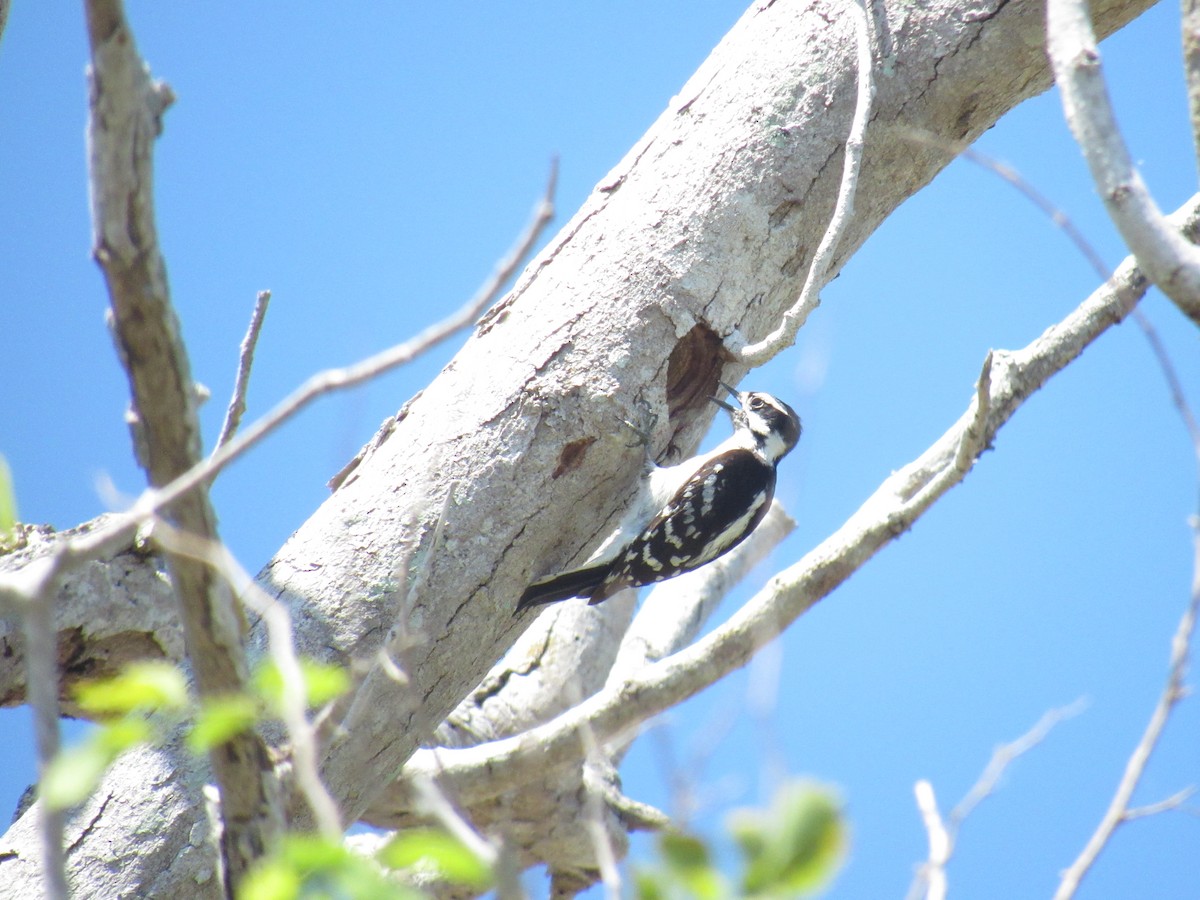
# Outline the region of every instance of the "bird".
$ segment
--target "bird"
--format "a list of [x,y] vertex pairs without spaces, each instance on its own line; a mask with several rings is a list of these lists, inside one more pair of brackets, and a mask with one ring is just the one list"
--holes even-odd
[[515,612],[576,597],[586,598],[592,606],[625,589],[656,583],[703,566],[737,546],[753,531],[768,511],[774,492],[778,462],[796,446],[803,430],[800,418],[788,404],[765,392],[740,392],[723,382],[717,382],[738,403],[734,406],[721,397],[708,398],[730,414],[734,428],[733,434],[714,449],[673,466],[661,467],[650,462],[635,499],[617,527],[582,567],[536,581],[523,592]]

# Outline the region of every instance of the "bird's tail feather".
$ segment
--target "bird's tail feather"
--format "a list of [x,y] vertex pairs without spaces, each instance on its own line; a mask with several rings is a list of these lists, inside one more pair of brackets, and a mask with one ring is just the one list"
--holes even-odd
[[577,597],[588,597],[603,581],[612,564],[608,562],[564,573],[532,584],[523,593],[517,605],[516,612],[519,613],[532,607]]

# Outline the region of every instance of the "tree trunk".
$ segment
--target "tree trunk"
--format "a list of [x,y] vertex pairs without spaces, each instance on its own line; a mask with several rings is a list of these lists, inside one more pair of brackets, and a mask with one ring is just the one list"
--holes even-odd
[[[834,204],[855,93],[853,26],[844,2],[755,2],[654,124],[478,327],[439,377],[405,408],[391,429],[265,568],[259,581],[293,610],[299,651],[342,664],[365,660],[370,665],[323,760],[323,773],[348,822],[360,818],[533,620],[513,615],[516,599],[530,580],[584,558],[633,488],[645,456],[627,423],[651,427],[651,454],[693,450],[713,415],[707,398],[719,378],[736,384],[746,372],[727,353],[768,333],[797,296]],[[1009,109],[1049,86],[1042,5],[1024,0],[877,5],[876,96],[854,211],[830,277],[888,215]],[[134,753],[120,762],[69,828],[69,875],[79,896],[203,896],[214,884],[194,761],[169,749]],[[7,896],[37,896],[37,835],[25,816],[2,845]],[[619,629],[561,624],[545,633],[547,642],[568,642],[564,660],[609,651]],[[1148,0],[1103,0],[1092,5],[1097,32],[1107,36],[1149,6]],[[546,691],[518,702],[547,713],[562,700],[562,682],[545,678]],[[489,681],[492,702],[530,670],[511,661]],[[376,659],[385,645],[407,680],[396,680]],[[460,709],[459,718],[486,735],[485,714]],[[139,865],[112,865],[117,835],[129,854]],[[621,616],[615,602],[587,615]]]

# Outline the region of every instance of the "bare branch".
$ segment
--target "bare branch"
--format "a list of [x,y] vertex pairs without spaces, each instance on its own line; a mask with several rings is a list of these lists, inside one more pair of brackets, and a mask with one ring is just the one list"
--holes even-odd
[[[519,321],[527,308],[534,307],[533,318],[562,334],[561,347],[574,346],[572,352],[576,359],[583,358],[597,373],[602,359],[611,359],[613,348],[640,350],[629,355],[633,365],[625,367],[626,381],[642,383],[641,374],[657,372],[641,349],[649,345],[657,363],[662,363],[658,329],[678,335],[698,322],[709,326],[718,338],[729,335],[737,323],[749,323],[749,334],[767,333],[779,320],[780,310],[798,296],[795,271],[782,264],[796,257],[798,246],[815,247],[823,232],[824,222],[809,222],[796,198],[819,198],[821,209],[830,207],[838,172],[820,170],[821,160],[836,159],[842,135],[811,142],[814,149],[788,146],[788,155],[773,154],[765,139],[762,154],[755,153],[749,164],[724,182],[729,187],[713,194],[713,201],[701,209],[706,227],[697,229],[694,209],[675,201],[683,194],[664,190],[668,180],[661,173],[684,170],[682,158],[658,150],[693,147],[692,136],[704,136],[719,109],[737,109],[740,116],[746,105],[729,101],[730,92],[714,94],[711,87],[722,83],[713,73],[743,68],[734,64],[763,56],[760,42],[751,54],[744,54],[736,41],[776,32],[790,37],[795,31],[780,31],[801,8],[808,19],[819,19],[829,8],[786,4],[765,4],[744,17],[741,34],[725,44],[731,49],[710,64],[685,91],[685,104],[673,104],[664,118],[667,128],[653,132],[614,175],[614,184],[596,192],[562,241],[549,251],[540,266],[532,268],[519,304],[512,304]],[[972,22],[969,29],[946,33],[925,27],[913,27],[912,60],[920,62],[919,80],[925,82],[912,94],[899,75],[895,81],[901,102],[894,104],[904,119],[921,123],[952,121],[959,134],[976,134],[988,127],[998,114],[1042,84],[1044,72],[1039,52],[1027,49],[1027,27],[1014,27],[999,15],[989,22]],[[417,609],[426,617],[416,624],[424,626],[452,659],[448,665],[441,656],[433,657],[417,673],[426,692],[425,716],[407,720],[412,727],[392,730],[389,740],[413,743],[429,733],[443,715],[470,687],[470,683],[495,655],[509,637],[509,632],[493,634],[473,627],[474,619],[486,615],[495,621],[494,608],[525,573],[512,571],[520,567],[519,563],[500,570],[493,566],[495,595],[481,598],[462,589],[465,579],[448,578],[443,583],[443,593],[459,599],[457,607],[452,601],[441,602],[441,607],[454,607],[455,628],[444,631],[445,618],[430,614],[433,602]],[[854,216],[841,244],[855,247],[887,212],[944,164],[927,154],[908,166],[866,166],[867,180],[861,183],[865,194],[870,188],[873,205]],[[566,368],[558,366],[558,358],[549,355],[534,364],[560,381],[533,383],[527,378],[503,399],[520,396],[522,402],[505,407],[505,419],[496,418],[496,432],[506,432],[518,417],[531,418],[526,398],[552,404],[533,411],[536,416],[545,416],[544,409],[564,418],[581,408],[589,413],[599,406],[596,394],[586,393],[576,406],[553,406],[558,390],[573,383],[560,378]],[[1012,63],[1013,71],[1020,73],[1021,88],[1008,84],[972,104],[970,121],[945,115],[948,108],[952,113],[965,93],[955,94],[953,105],[939,98],[938,93],[925,90],[940,61],[953,56],[966,77],[942,66],[943,83],[950,84],[956,76],[965,87],[985,84],[988,68],[994,69],[997,55]],[[367,570],[371,584],[380,586],[380,605],[386,609],[394,594],[387,579],[396,554],[372,553],[377,544],[365,544],[342,553],[343,547],[331,538],[328,546],[351,559],[358,570]],[[668,243],[678,241],[682,233],[676,224],[686,225],[691,243],[684,266],[665,277],[652,264],[664,258],[654,237],[654,228],[641,228],[643,208],[659,219],[679,209],[683,215],[667,216],[657,235]],[[788,86],[786,104],[767,103],[768,116],[782,107],[788,128],[796,131],[822,119],[795,105],[795,84],[809,84],[775,76],[789,74],[778,67],[751,69],[758,83]],[[584,299],[591,297],[622,297],[621,308],[666,311],[670,320],[659,324],[654,316],[637,315],[635,327],[618,322],[607,328],[615,304],[584,306]],[[686,160],[687,170],[705,176],[713,170],[712,159],[747,158],[740,150],[745,144],[713,141],[714,153],[698,154]],[[599,250],[588,240],[595,231],[607,239],[619,230],[612,225],[619,220],[636,240],[639,252]],[[562,297],[570,303],[569,319],[542,318],[537,293],[554,281],[554,299],[562,305]],[[1145,2],[1137,0],[1128,4],[1107,4],[1103,15],[1114,29]],[[836,104],[839,121],[846,121],[841,109],[851,98],[831,98],[827,91],[805,91],[804,96],[824,111]],[[788,214],[786,227],[760,228],[760,212],[781,208],[798,210],[794,216]],[[757,248],[746,253],[745,274],[725,281],[733,254],[722,251],[742,246]],[[676,430],[689,445],[704,422],[686,408]],[[465,376],[459,380],[440,378],[437,388],[439,404],[446,395],[465,398],[466,391],[453,390],[471,380]],[[412,494],[395,491],[399,508],[428,510],[427,516],[436,515],[437,495],[426,504],[410,502]],[[137,780],[131,768],[118,774],[134,776],[123,782],[119,798],[123,801],[132,794],[141,798],[146,779]],[[496,454],[485,456],[482,451],[489,448],[482,441],[460,454],[465,465],[498,458]],[[589,279],[577,287],[568,283],[570,274],[580,271],[575,256],[585,254],[589,260]],[[767,294],[762,303],[747,304],[742,300],[751,292],[741,289],[757,281],[765,281]],[[286,573],[286,556],[272,572],[285,589],[296,582]],[[719,270],[725,288],[716,291],[695,259],[711,270]],[[532,466],[503,472],[505,478],[530,483],[527,475],[538,467]],[[427,412],[418,404],[408,426],[416,432],[426,423]],[[807,196],[796,190],[797,175],[816,178]],[[592,277],[609,258],[615,260],[619,278],[609,281],[607,269]],[[568,517],[544,515],[542,528],[561,528]],[[463,427],[474,433],[479,420],[473,409],[463,415]],[[814,44],[814,56],[826,73],[831,57]],[[598,356],[581,338],[599,336],[604,356]],[[478,494],[496,493],[496,484],[481,475]],[[1020,4],[1010,4],[1007,10],[1020,26],[1027,14],[1019,9]],[[702,116],[688,115],[690,109],[704,110],[706,103],[713,111],[705,115],[705,129],[699,128]],[[560,479],[558,486],[542,494],[554,498],[564,493],[563,485],[572,479]],[[358,785],[364,791],[374,791],[378,785],[366,774]],[[349,632],[356,623],[334,615],[328,617]],[[517,546],[508,558],[528,558],[527,546]],[[511,346],[511,334],[498,333],[493,341]],[[591,477],[596,471],[593,459],[586,460],[583,472]],[[533,531],[525,537],[525,544],[541,541],[544,536]],[[390,537],[378,545],[391,548],[406,546]],[[983,40],[993,29],[999,38],[1015,35],[1015,40]],[[903,12],[905,18],[922,14],[919,5]],[[897,115],[889,109],[882,124],[894,124]],[[335,499],[345,511],[352,506],[344,495]],[[770,188],[749,198],[754,186],[761,183]],[[654,203],[645,203],[647,186],[653,186]],[[380,507],[388,512],[382,492],[362,491],[379,496]],[[118,806],[128,809],[132,804],[123,802],[110,804],[114,817]],[[120,874],[124,884],[133,884],[137,877]],[[750,123],[756,134],[764,132],[760,121]],[[589,478],[589,483],[610,485],[616,482]],[[334,580],[328,569],[319,577],[333,584]],[[744,205],[726,202],[729,197],[744,198]],[[585,426],[592,429],[595,419],[584,417]],[[373,567],[377,559],[388,560],[384,567]],[[386,458],[372,472],[385,471]],[[578,543],[578,529],[566,538]],[[404,443],[407,453],[412,446],[407,439],[392,444]],[[654,144],[655,153],[643,152],[648,144]],[[721,236],[721,241],[706,241],[708,235]],[[664,296],[674,297],[675,303],[662,303]],[[343,597],[360,597],[351,589]],[[728,123],[722,119],[721,130],[728,131]],[[759,245],[767,247],[768,253],[758,252]],[[502,488],[511,495],[510,482]],[[373,752],[379,748],[372,743],[367,749]],[[685,189],[695,192],[690,180]],[[341,652],[345,645],[338,645],[333,652]],[[458,477],[458,471],[450,471],[450,478]],[[783,46],[800,46],[795,40]],[[339,528],[347,520],[338,517]],[[747,234],[759,239],[746,241]],[[790,57],[809,55],[784,53]],[[462,356],[470,360],[472,350]],[[494,406],[487,414],[496,416]],[[445,405],[437,409],[444,416]]]
[[658,585],[650,592],[625,634],[607,681],[610,686],[620,685],[647,665],[666,657],[690,643],[730,589],[744,578],[751,568],[763,560],[795,527],[795,523],[776,499],[762,521],[749,538],[728,554],[699,569]]
[[939,812],[932,784],[924,778],[916,783],[914,793],[927,833],[930,847],[928,858],[919,868],[908,894],[909,899],[923,896],[928,900],[943,900],[947,892],[946,867],[953,853],[961,825],[978,804],[993,793],[1001,777],[1015,760],[1041,743],[1058,723],[1081,712],[1084,702],[1080,700],[1068,706],[1047,711],[1029,731],[1015,740],[996,749],[980,777],[945,820]]
[[[413,755],[408,772],[438,771],[453,778],[457,790],[483,796],[508,790],[554,766],[579,758],[578,728],[587,720],[601,741],[612,740],[659,712],[686,699],[746,663],[764,645],[848,577],[883,546],[912,526],[930,505],[964,477],[973,462],[1022,402],[1073,360],[1110,325],[1120,322],[1145,291],[1148,284],[1129,257],[1110,279],[1069,316],[1019,352],[995,352],[980,385],[991,382],[987,398],[978,393],[963,417],[918,459],[891,475],[840,529],[798,563],[781,572],[723,627],[690,647],[646,669],[624,683],[607,688],[551,722],[513,738],[469,748],[440,751],[437,763],[424,750]],[[1195,229],[1200,207],[1200,194],[1186,206],[1189,234]]]
[[1126,822],[1136,819],[1155,815],[1180,808],[1189,799],[1196,794],[1197,790],[1194,786],[1189,786],[1160,801],[1128,809],[1124,817]]
[[[955,146],[955,152],[999,176],[1015,188],[1058,226],[1101,278],[1109,276],[1109,270],[1097,251],[1065,212],[1058,208],[1043,194],[1009,165],[967,146]],[[1135,308],[1132,314],[1135,321],[1143,332],[1168,385],[1172,400],[1190,437],[1200,477],[1200,426],[1188,403],[1175,367],[1151,322],[1140,309]],[[910,135],[913,140],[929,146],[937,146],[936,140],[927,133],[911,130]],[[1181,225],[1177,215],[1167,218],[1168,226],[1177,230]]]
[[246,408],[245,401],[256,346],[271,297],[271,291],[259,291],[247,330],[240,346],[239,359],[233,392],[219,436],[215,446],[219,448],[227,443],[236,432]]
[[1086,0],[1047,0],[1047,51],[1062,95],[1065,117],[1086,159],[1098,191],[1111,218],[1144,272],[1194,322],[1200,326],[1200,250],[1171,228],[1141,178],[1124,143],[1109,99]]
[[[1131,812],[1130,801],[1174,707],[1184,696],[1191,639],[1200,607],[1200,521],[1193,521],[1194,569],[1190,601],[1172,638],[1169,671],[1165,685],[1142,737],[1130,757],[1113,798],[1100,823],[1079,856],[1065,871],[1053,900],[1067,900],[1075,895],[1080,883],[1119,826],[1130,819],[1146,814],[1145,807]],[[1174,803],[1160,808],[1174,808]]]
[[[23,620],[27,651],[26,660],[30,700],[33,705],[39,776],[44,774],[48,765],[59,750],[59,725],[57,652],[51,598],[46,595],[24,609]],[[53,900],[65,900],[69,896],[66,875],[66,850],[64,844],[65,811],[49,809],[44,802],[38,805],[44,855],[43,868],[47,893]]]
[[855,31],[857,86],[855,110],[844,148],[842,175],[833,214],[810,265],[804,285],[794,305],[784,313],[777,328],[760,341],[742,348],[738,354],[738,360],[752,367],[760,366],[794,343],[797,334],[809,315],[820,304],[819,292],[826,282],[848,221],[853,213],[853,206],[874,93],[874,48],[877,42],[874,16],[867,0],[849,0],[848,5],[854,7],[852,17]]
[[[201,446],[196,391],[178,321],[170,301],[165,266],[158,243],[153,198],[153,145],[173,95],[163,83],[152,81],[138,51],[120,0],[90,0],[85,4],[91,53],[88,139],[94,255],[105,276],[111,303],[111,324],[119,354],[130,381],[135,451],[152,487],[162,487],[199,463]],[[227,892],[231,893],[254,861],[273,843],[283,824],[277,784],[264,740],[255,732],[244,732],[208,755],[223,806],[222,853]],[[189,661],[201,698],[239,693],[247,683],[248,669],[243,645],[245,624],[228,587],[206,566],[184,556],[166,555],[179,603]],[[205,491],[194,491],[174,500],[165,512],[179,528],[202,539],[217,539],[216,518]]]
[[[1135,169],[1120,134],[1109,101],[1087,6],[1082,0],[1049,0],[1047,7],[1048,51],[1062,95],[1066,118],[1088,162],[1095,183],[1115,224],[1150,279],[1200,326],[1200,250],[1169,226]],[[1080,882],[1121,823],[1131,818],[1129,802],[1175,704],[1182,698],[1191,638],[1200,601],[1200,523],[1194,523],[1195,560],[1192,596],[1173,639],[1168,680],[1140,742],[1128,760],[1124,774],[1102,820],[1078,858],[1065,871],[1055,895],[1056,900],[1073,897]],[[1200,429],[1186,401],[1176,371],[1148,320],[1140,314],[1137,318],[1166,377],[1174,403],[1183,420],[1200,466]],[[1184,0],[1184,47],[1194,134],[1200,127],[1200,68],[1197,63],[1199,13],[1193,0]]]
[[924,896],[926,900],[944,900],[947,892],[947,882],[945,867],[951,855],[953,842],[945,822],[940,814],[933,786],[928,780],[922,779],[914,784],[914,796],[928,836],[929,849],[927,861],[920,868],[908,895],[911,900]]
[[950,814],[949,818],[951,827],[956,830],[980,802],[993,793],[1000,779],[1011,763],[1041,743],[1058,724],[1081,713],[1087,702],[1082,698],[1066,706],[1048,710],[1029,731],[1015,740],[996,749],[980,777]]
[[262,618],[266,625],[269,655],[281,678],[281,711],[297,786],[308,804],[319,832],[329,840],[340,841],[343,832],[336,804],[320,780],[317,764],[315,728],[308,718],[305,682],[294,645],[291,618],[286,608],[265,593],[245,570],[223,543],[200,539],[177,530],[163,520],[154,520],[153,529],[154,538],[174,553],[187,556],[208,565],[224,579],[241,602]]

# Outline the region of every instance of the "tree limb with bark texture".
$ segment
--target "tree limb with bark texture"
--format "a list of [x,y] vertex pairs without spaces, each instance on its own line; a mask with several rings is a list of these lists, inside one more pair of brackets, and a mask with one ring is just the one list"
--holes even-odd
[[[447,369],[387,427],[355,470],[261,572],[259,583],[291,611],[300,652],[365,670],[354,697],[337,709],[321,759],[322,774],[346,822],[369,816],[414,753],[468,720],[472,733],[490,738],[487,706],[503,703],[503,688],[487,692],[470,713],[458,706],[484,681],[507,686],[538,665],[566,636],[548,628],[536,655],[495,665],[531,622],[510,612],[529,580],[583,558],[632,490],[644,452],[629,445],[626,423],[656,413],[650,448],[661,458],[671,445],[690,453],[712,418],[707,398],[719,378],[736,383],[746,368],[732,360],[737,349],[770,333],[798,295],[834,207],[855,97],[855,36],[841,2],[753,6],[655,123],[475,331]],[[831,278],[887,215],[949,163],[952,153],[908,139],[914,127],[953,147],[976,138],[1007,110],[1050,85],[1040,8],[1020,3],[957,3],[872,9],[889,74],[879,80],[863,147],[856,202],[828,273]],[[68,824],[69,874],[98,893],[153,894],[216,889],[200,788],[208,774],[174,745],[134,752],[113,768],[99,792]],[[564,654],[615,657],[626,609],[611,601]],[[14,886],[37,884],[37,844],[23,819],[8,833],[6,873]],[[1146,2],[1108,2],[1092,9],[1098,33],[1109,34],[1148,6]],[[873,535],[901,526],[881,511],[865,508],[857,522]],[[550,719],[564,698],[547,693],[520,701]],[[562,847],[564,873],[590,865],[586,852]],[[976,444],[949,447],[955,472],[970,465]],[[116,846],[138,860],[118,871],[100,865]],[[292,805],[291,825],[306,824],[304,809]]]

